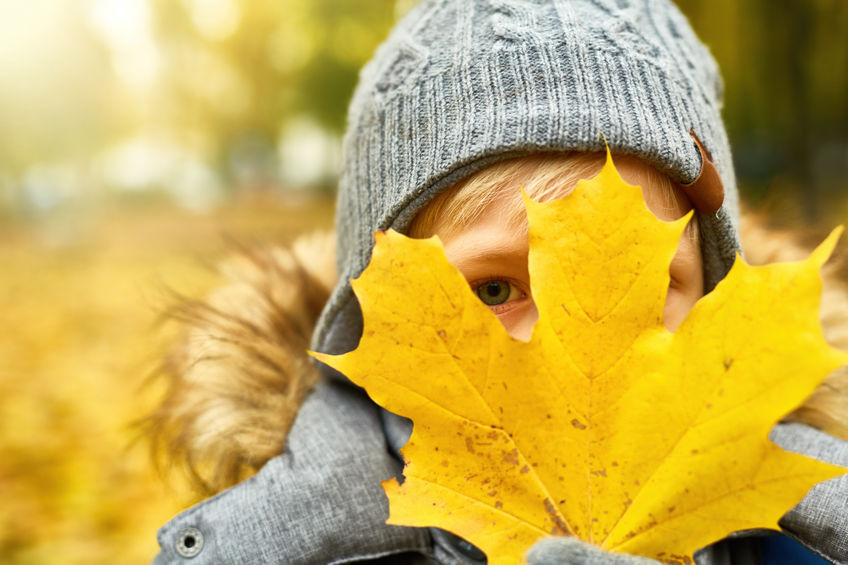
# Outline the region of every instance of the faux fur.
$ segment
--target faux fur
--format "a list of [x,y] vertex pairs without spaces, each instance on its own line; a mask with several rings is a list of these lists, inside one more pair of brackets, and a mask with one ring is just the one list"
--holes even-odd
[[315,323],[335,283],[334,236],[327,232],[298,238],[290,248],[242,248],[219,267],[226,282],[201,301],[181,299],[166,313],[182,323],[185,331],[164,360],[159,376],[167,382],[167,390],[159,407],[145,422],[151,435],[154,455],[161,467],[186,471],[199,494],[210,495],[243,480],[284,449],[286,436],[303,399],[317,380],[317,369],[306,353]]
[[[165,360],[161,374],[169,385],[160,407],[147,419],[155,450],[168,466],[186,469],[201,494],[215,493],[247,477],[284,449],[286,436],[302,401],[318,377],[317,371],[306,353],[315,322],[335,282],[332,235],[320,234],[298,239],[291,248],[242,249],[222,265],[222,271],[229,281],[202,301],[183,300],[169,312],[184,323],[186,331]],[[814,395],[788,419],[807,423],[848,440],[846,420],[848,393],[848,367],[831,375]],[[810,250],[795,233],[767,229],[758,217],[743,217],[742,238],[748,263],[756,264],[803,259]],[[823,300],[823,322],[828,339],[836,346],[848,350],[848,291],[837,260],[825,267],[826,281]]]

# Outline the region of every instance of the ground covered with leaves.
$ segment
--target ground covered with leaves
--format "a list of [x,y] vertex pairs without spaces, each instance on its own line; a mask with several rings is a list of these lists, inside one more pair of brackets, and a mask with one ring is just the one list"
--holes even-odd
[[61,211],[25,222],[0,224],[0,328],[0,354],[0,562],[11,565],[65,563],[150,563],[157,550],[155,529],[192,501],[178,483],[167,486],[151,468],[147,446],[133,424],[151,405],[161,391],[155,386],[143,386],[176,328],[157,323],[158,314],[167,303],[167,288],[197,296],[216,281],[211,265],[227,251],[227,236],[243,241],[268,240],[282,243],[304,230],[331,225],[332,204],[328,199],[252,197],[237,200],[217,211],[201,214],[179,211],[159,201]]

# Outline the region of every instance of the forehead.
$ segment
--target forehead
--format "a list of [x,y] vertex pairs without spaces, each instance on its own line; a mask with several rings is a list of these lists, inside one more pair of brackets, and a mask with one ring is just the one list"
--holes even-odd
[[[421,213],[412,226],[411,235],[422,238],[437,233],[443,235],[464,230],[477,223],[493,220],[504,227],[514,227],[526,230],[526,218],[521,192],[522,188],[533,200],[547,201],[562,197],[571,192],[580,180],[594,177],[602,168],[605,158],[605,153],[561,153],[533,155],[507,160],[483,169],[439,196]],[[660,219],[671,220],[681,217],[692,207],[684,192],[666,176],[639,159],[625,155],[614,155],[613,160],[623,179],[630,184],[641,186],[645,201],[651,211]]]

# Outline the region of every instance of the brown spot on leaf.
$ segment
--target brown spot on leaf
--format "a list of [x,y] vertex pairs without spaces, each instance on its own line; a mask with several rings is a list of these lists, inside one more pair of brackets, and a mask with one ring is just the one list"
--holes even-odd
[[520,471],[521,474],[525,474],[529,472],[530,471],[530,467],[526,465],[524,465]]
[[441,466],[444,467],[448,467],[449,465],[449,461],[447,460],[442,460],[441,462]]
[[437,332],[439,337],[443,339],[446,337],[446,333],[445,330],[441,329]]
[[734,358],[725,358],[723,362],[724,367],[727,372],[732,366],[734,362]]
[[518,453],[517,449],[513,449],[511,452],[505,453],[503,457],[503,461],[517,466],[520,462],[518,458]]
[[554,522],[554,526],[551,531],[552,535],[557,535],[562,536],[570,534],[569,528],[557,511],[557,509],[549,498],[545,498],[544,503],[545,509]]
[[475,452],[474,447],[474,443],[471,437],[466,437],[466,448],[469,453],[474,454]]
[[494,506],[496,509],[500,509],[503,507],[503,503],[500,501],[496,501],[494,505]]
[[602,470],[591,471],[591,474],[595,476],[600,476],[605,477],[607,476],[606,471],[605,469],[600,469]]
[[493,497],[497,495],[497,490],[492,490],[487,493],[488,496]]
[[571,425],[576,428],[581,430],[586,429],[586,425],[582,423],[578,420],[576,418],[571,420]]

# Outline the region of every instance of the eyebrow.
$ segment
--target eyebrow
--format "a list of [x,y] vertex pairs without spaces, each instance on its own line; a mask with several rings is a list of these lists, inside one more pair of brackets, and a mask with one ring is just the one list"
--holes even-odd
[[508,241],[494,241],[484,233],[463,235],[452,241],[450,247],[460,247],[457,251],[453,253],[453,261],[463,268],[468,269],[481,269],[485,267],[489,267],[495,262],[511,268],[519,267],[523,270],[527,270],[527,258],[528,246],[526,240],[506,238]]

